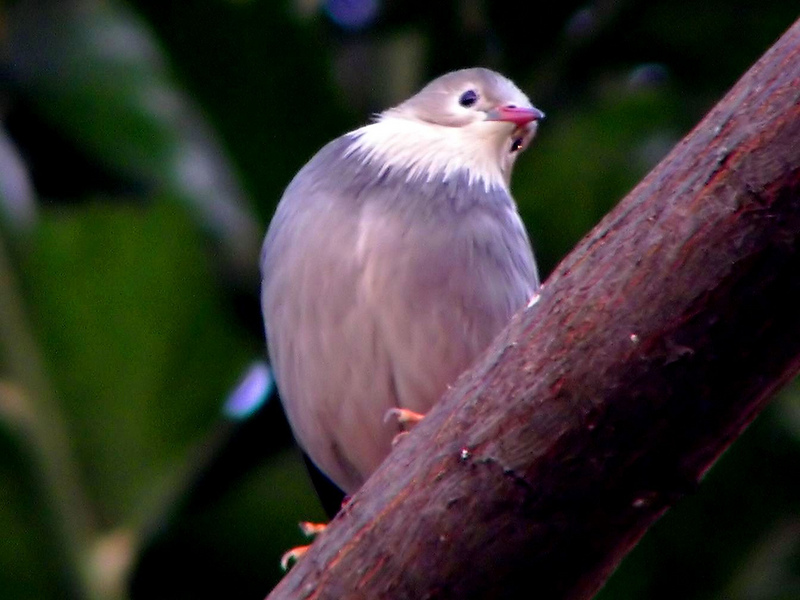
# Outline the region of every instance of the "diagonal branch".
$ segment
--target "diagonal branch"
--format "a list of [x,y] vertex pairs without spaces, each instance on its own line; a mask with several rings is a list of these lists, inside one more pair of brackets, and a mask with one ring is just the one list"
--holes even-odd
[[590,598],[648,528],[696,482],[782,385],[800,368],[800,28],[799,20],[681,143],[564,260],[546,284],[537,303],[516,317],[508,329],[389,457],[269,598],[359,598],[382,599],[530,597],[573,600]]

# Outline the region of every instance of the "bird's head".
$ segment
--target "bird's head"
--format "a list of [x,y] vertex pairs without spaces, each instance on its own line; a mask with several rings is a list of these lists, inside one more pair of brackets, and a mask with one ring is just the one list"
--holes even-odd
[[471,68],[448,73],[432,81],[414,96],[379,115],[377,122],[358,130],[358,144],[374,160],[383,161],[386,165],[409,169],[409,176],[446,176],[464,169],[472,181],[479,181],[487,185],[508,185],[513,165],[517,157],[530,143],[544,114],[532,105],[526,95],[509,80],[496,72],[483,68]]

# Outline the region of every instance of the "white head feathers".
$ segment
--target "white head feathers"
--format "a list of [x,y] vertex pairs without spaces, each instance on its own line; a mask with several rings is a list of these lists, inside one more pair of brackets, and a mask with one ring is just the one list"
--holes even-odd
[[407,179],[448,178],[458,173],[467,173],[470,184],[481,184],[487,189],[496,186],[507,188],[515,159],[535,135],[537,123],[544,115],[532,106],[527,97],[508,79],[488,69],[476,68],[451,72],[434,80],[410,99],[378,115],[377,121],[347,134],[353,139],[347,154],[358,151],[364,154],[364,159],[385,169],[392,168],[408,170]]

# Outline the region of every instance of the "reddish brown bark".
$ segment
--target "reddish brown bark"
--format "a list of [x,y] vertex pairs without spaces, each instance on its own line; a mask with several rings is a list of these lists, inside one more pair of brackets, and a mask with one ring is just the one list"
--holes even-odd
[[800,26],[799,20],[685,139],[556,269],[535,305],[516,318],[507,331],[391,455],[269,598],[353,598],[386,599],[534,597],[544,599],[589,599],[628,551],[659,516],[696,482],[783,383],[800,369]]

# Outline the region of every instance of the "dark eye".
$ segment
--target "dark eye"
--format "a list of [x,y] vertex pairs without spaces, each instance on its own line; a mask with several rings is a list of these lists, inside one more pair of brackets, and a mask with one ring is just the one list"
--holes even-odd
[[521,138],[515,138],[512,143],[510,150],[511,153],[517,152],[522,146],[523,144],[523,139]]
[[459,100],[459,104],[464,107],[471,107],[476,103],[478,99],[478,95],[476,91],[471,89],[466,91],[460,96]]

